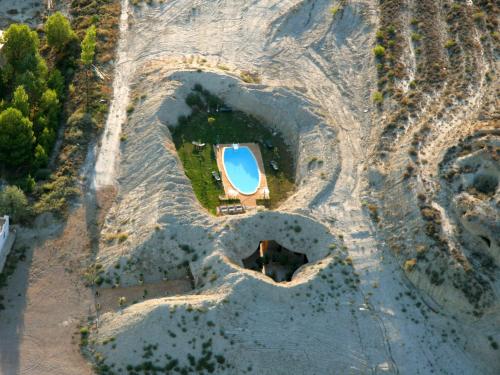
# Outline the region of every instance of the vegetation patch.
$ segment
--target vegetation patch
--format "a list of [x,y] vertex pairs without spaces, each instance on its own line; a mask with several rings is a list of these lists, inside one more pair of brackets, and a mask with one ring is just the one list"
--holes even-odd
[[[254,142],[260,144],[260,148],[263,159],[268,186],[270,190],[270,200],[265,203],[269,208],[275,208],[285,199],[292,190],[294,185],[294,172],[293,157],[281,136],[263,125],[256,119],[240,111],[233,111],[224,105],[223,101],[202,88],[201,85],[196,85],[194,91],[186,98],[186,102],[191,108],[193,112],[189,117],[180,117],[178,126],[171,128],[173,139],[179,156],[183,164],[186,175],[191,180],[194,192],[201,204],[211,212],[215,213],[216,206],[220,205],[219,196],[224,194],[222,185],[213,178],[212,171],[218,171],[213,146],[217,144],[244,143]],[[269,163],[273,160],[279,164],[279,170],[275,171]],[[203,147],[196,147],[192,142],[205,143]]]
[[[111,92],[110,77],[113,66],[114,50],[118,36],[118,19],[121,3],[117,0],[72,0],[70,10],[71,22],[58,12],[50,16],[44,26],[44,33],[37,33],[25,25],[12,24],[4,35],[6,63],[0,70],[0,121],[7,125],[0,126],[1,138],[6,145],[0,145],[0,178],[22,189],[27,195],[31,213],[36,214],[48,211],[64,216],[70,200],[79,192],[76,186],[79,170],[85,158],[88,144],[97,134],[104,124]],[[95,73],[96,68],[105,75]],[[9,152],[11,147],[16,153]]]

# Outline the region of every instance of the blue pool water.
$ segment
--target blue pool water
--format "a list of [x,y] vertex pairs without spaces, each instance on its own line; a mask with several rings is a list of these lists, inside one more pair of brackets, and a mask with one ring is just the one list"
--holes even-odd
[[245,146],[241,146],[237,149],[226,147],[223,151],[223,158],[224,168],[229,181],[233,186],[237,190],[242,194],[249,195],[254,194],[260,186],[260,177],[259,168],[255,157],[250,149]]

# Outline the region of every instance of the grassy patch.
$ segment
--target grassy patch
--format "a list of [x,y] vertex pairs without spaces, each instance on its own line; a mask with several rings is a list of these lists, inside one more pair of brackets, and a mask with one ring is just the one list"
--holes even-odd
[[[213,113],[214,103],[223,104],[220,100],[204,90],[200,88],[188,97],[194,113],[188,118],[181,118],[177,127],[171,129],[175,145],[186,174],[192,183],[195,194],[202,205],[213,213],[220,202],[218,198],[224,192],[221,184],[216,183],[211,174],[212,171],[218,171],[213,146],[217,144],[259,142],[262,155],[271,198],[268,204],[268,208],[274,208],[284,199],[293,188],[294,180],[294,174],[293,157],[279,134],[273,135],[271,131],[254,118],[240,111]],[[275,172],[270,166],[270,160],[276,160],[279,166],[279,171]],[[207,144],[200,150],[196,150],[192,143],[193,141]],[[212,103],[212,113],[207,113],[205,103]],[[268,147],[263,144],[264,141],[271,141],[273,148]]]

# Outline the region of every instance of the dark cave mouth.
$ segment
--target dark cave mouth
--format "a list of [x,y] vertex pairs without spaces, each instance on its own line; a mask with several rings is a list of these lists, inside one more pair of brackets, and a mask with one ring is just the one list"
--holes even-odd
[[292,281],[293,273],[303,265],[308,263],[307,255],[297,252],[291,251],[281,245],[277,242],[272,240],[262,240],[255,251],[248,257],[242,260],[245,268],[261,273],[269,277],[279,283]]

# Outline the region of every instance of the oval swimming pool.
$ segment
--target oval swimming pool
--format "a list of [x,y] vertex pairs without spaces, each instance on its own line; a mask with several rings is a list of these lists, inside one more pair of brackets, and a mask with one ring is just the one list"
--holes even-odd
[[225,171],[228,179],[232,186],[242,194],[247,195],[252,195],[257,191],[260,185],[260,174],[257,161],[251,150],[246,146],[241,146],[237,148],[226,147],[223,151],[223,162]]

